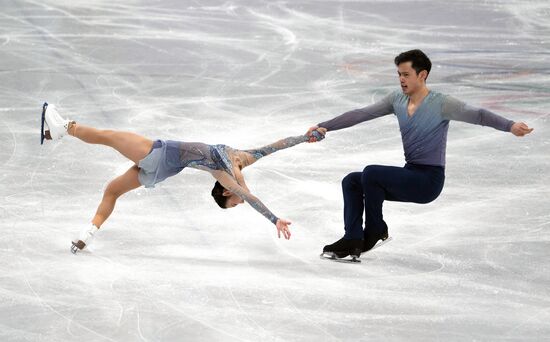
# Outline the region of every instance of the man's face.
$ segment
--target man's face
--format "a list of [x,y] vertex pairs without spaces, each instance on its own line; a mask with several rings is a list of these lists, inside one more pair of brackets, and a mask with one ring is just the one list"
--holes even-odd
[[412,67],[412,62],[405,62],[398,65],[397,70],[399,77],[401,87],[404,94],[409,95],[420,89],[425,83],[425,79],[427,75],[427,72],[423,70],[418,75]]

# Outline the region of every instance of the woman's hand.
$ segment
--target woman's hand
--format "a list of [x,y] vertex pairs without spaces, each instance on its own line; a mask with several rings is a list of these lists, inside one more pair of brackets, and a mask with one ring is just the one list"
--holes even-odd
[[327,131],[327,129],[323,127],[314,126],[310,127],[306,133],[306,134],[309,138],[309,143],[316,142],[319,140],[314,136],[312,134],[313,131],[317,131],[318,132],[323,136],[325,136]]
[[291,235],[291,234],[288,227],[291,223],[291,222],[284,219],[278,219],[276,223],[276,225],[278,233],[278,237],[280,238],[282,233],[286,240],[290,239]]

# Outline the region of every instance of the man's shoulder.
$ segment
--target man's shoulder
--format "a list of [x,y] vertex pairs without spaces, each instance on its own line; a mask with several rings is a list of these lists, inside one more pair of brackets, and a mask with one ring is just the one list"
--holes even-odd
[[465,103],[461,100],[458,99],[452,95],[435,91],[430,91],[432,94],[432,99],[436,102],[440,103],[445,107],[452,107],[463,106]]
[[393,90],[385,95],[384,99],[389,102],[391,103],[395,103],[400,101],[406,97],[406,96],[402,91],[398,90]]
[[427,101],[431,106],[435,106],[439,107],[444,105],[448,100],[450,98],[451,98],[449,95],[438,91],[430,90],[430,92],[428,96]]
[[430,91],[431,96],[435,99],[444,99],[449,96],[448,94],[437,91],[431,90]]

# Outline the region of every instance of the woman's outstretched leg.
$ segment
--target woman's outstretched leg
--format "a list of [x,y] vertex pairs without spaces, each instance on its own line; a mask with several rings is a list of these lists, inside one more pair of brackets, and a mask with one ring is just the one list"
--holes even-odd
[[[47,139],[58,140],[68,133],[87,143],[96,144],[101,144],[112,147],[136,164],[149,153],[153,145],[153,141],[134,133],[109,130],[101,130],[79,124],[64,118],[59,114],[54,105],[44,104],[43,120],[45,120],[47,127],[43,127],[41,139]],[[44,131],[44,128],[48,129]]]
[[69,126],[68,131],[69,134],[87,143],[94,144],[102,144],[113,148],[130,160],[137,164],[150,152],[153,145],[153,141],[137,134],[129,132],[110,130],[102,130],[72,122]]
[[[153,145],[153,141],[137,134],[128,132],[123,132],[111,130],[102,130],[80,124],[61,117],[53,105],[44,104],[44,108],[42,120],[41,144],[44,139],[60,140],[67,133],[87,143],[94,144],[102,144],[113,148],[136,164],[130,168],[127,172],[110,182],[105,191],[102,200],[92,221],[91,227],[81,231],[78,238],[72,244],[71,251],[75,254],[78,250],[82,250],[91,240],[96,232],[112,213],[117,199],[125,193],[140,186],[139,177],[138,179],[139,170],[138,166],[139,162],[149,154]],[[48,127],[43,127],[45,122]]]
[[96,232],[112,213],[114,209],[117,199],[125,193],[141,186],[138,177],[139,169],[135,164],[122,175],[116,178],[109,183],[105,191],[96,213],[92,221],[92,227],[82,230],[77,240],[73,242],[71,249],[74,254],[88,245]]
[[141,186],[138,178],[139,168],[134,165],[123,174],[124,175],[119,176],[110,182],[104,192],[102,200],[98,207],[96,214],[92,220],[92,224],[98,228],[106,221],[113,211],[117,199],[125,193]]

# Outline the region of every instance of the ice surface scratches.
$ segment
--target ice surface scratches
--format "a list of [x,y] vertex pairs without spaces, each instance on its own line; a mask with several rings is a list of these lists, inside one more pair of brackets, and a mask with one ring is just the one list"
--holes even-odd
[[[7,2],[0,12],[0,228],[0,340],[167,341],[503,341],[538,341],[550,336],[549,201],[550,73],[547,63],[550,52],[549,1],[427,1],[320,1],[11,1]],[[213,180],[207,173],[187,170],[150,190],[141,189],[122,196],[111,218],[100,231],[93,250],[73,257],[69,250],[71,238],[92,218],[107,183],[131,165],[122,156],[103,146],[85,144],[69,136],[60,143],[39,144],[39,116],[43,100],[56,104],[64,116],[100,128],[134,131],[147,137],[228,145],[242,150],[265,145],[284,137],[304,134],[308,127],[349,110],[370,104],[398,87],[393,56],[409,48],[422,48],[434,61],[428,82],[430,88],[535,127],[533,134],[521,139],[493,129],[452,122],[449,131],[445,187],[439,199],[428,205],[385,202],[384,215],[394,241],[365,257],[360,265],[333,264],[317,258],[323,246],[340,238],[343,232],[341,178],[370,164],[403,165],[403,154],[397,122],[391,115],[342,131],[330,132],[320,144],[304,144],[279,152],[243,171],[249,187],[271,210],[293,222],[291,241],[278,240],[273,226],[248,206],[223,211],[209,198]]]

